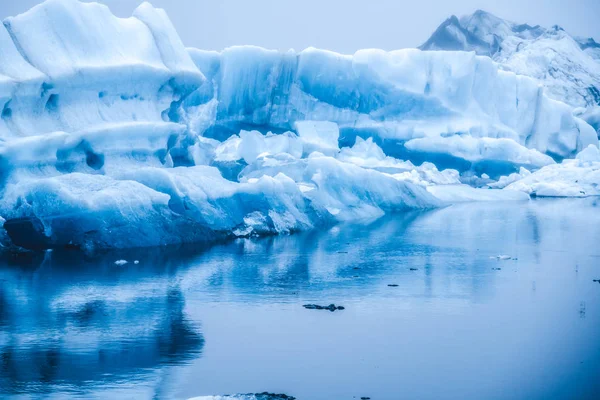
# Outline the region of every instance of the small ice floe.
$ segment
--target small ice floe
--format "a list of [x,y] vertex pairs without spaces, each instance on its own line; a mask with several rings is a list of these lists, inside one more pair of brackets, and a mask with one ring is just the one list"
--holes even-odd
[[512,259],[512,257],[508,255],[499,255],[495,256],[490,256],[490,259],[503,260],[508,260]]
[[128,261],[123,259],[121,259],[114,262],[115,265],[122,266],[128,263]]
[[137,264],[135,265],[139,264],[139,260],[134,260],[134,264]]

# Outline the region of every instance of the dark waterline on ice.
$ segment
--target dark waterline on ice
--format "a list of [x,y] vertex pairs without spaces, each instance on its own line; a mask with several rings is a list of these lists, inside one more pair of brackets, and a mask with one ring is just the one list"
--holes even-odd
[[[141,250],[89,259],[55,251],[25,260],[0,263],[0,397],[163,398],[183,399],[195,396],[262,392],[287,393],[301,400],[350,399],[367,396],[373,399],[600,399],[600,283],[593,281],[600,278],[600,199],[565,199],[507,203],[471,203],[438,210],[397,215],[366,225],[343,225],[321,232],[229,242],[204,249]],[[337,311],[306,309],[305,304],[328,305],[332,303],[345,308]],[[120,257],[130,262],[122,267],[114,264]]]

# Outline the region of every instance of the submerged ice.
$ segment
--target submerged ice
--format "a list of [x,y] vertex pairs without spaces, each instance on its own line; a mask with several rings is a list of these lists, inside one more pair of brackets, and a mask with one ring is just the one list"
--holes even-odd
[[316,49],[283,53],[250,46],[232,47],[219,53],[185,48],[164,11],[143,3],[130,18],[115,18],[104,5],[68,0],[49,0],[18,16],[6,19],[0,29],[0,222],[0,245],[37,249],[69,246],[87,249],[160,245],[208,241],[223,237],[287,233],[342,221],[376,218],[386,213],[413,208],[431,208],[458,201],[527,199],[529,195],[598,195],[597,137],[594,129],[573,114],[571,107],[547,97],[536,80],[501,70],[490,58],[462,52],[424,52],[414,49],[393,51],[363,50],[349,56]]

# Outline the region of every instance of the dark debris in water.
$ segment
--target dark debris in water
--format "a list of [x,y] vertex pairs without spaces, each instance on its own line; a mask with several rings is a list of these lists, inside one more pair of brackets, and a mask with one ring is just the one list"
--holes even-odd
[[285,394],[278,394],[266,392],[260,393],[250,393],[234,395],[226,395],[222,397],[227,398],[238,398],[241,396],[245,398],[251,398],[257,400],[296,400],[296,398],[292,396],[289,396]]
[[257,400],[296,400],[296,398],[292,396],[289,396],[285,394],[278,394],[266,392],[260,393],[251,393],[232,395],[225,395],[221,397],[226,398],[234,398],[236,399],[242,397],[247,398],[251,398]]
[[333,312],[337,310],[343,310],[346,308],[342,306],[336,306],[335,304],[331,304],[327,306],[323,306],[314,304],[306,304],[302,306],[307,309],[326,310]]
[[416,271],[419,269],[417,268],[411,267],[410,270],[412,271]]
[[277,394],[265,392],[261,393],[254,394],[255,398],[256,396],[256,400],[296,400],[296,398],[292,396],[289,396],[285,394]]
[[396,284],[389,284],[386,286],[391,287],[397,287],[400,285]]
[[593,282],[595,282],[600,283],[600,279],[594,279]]

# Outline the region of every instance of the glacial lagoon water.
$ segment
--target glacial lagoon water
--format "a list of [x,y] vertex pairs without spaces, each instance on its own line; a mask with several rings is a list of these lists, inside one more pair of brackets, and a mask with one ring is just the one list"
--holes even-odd
[[[237,240],[202,249],[151,249],[109,254],[91,260],[74,253],[51,252],[20,259],[3,259],[0,264],[0,398],[88,398],[185,399],[196,396],[265,392],[285,393],[300,400],[386,399],[600,399],[600,283],[593,280],[600,279],[600,199],[587,198],[505,203],[470,203],[431,211],[392,215],[370,223],[346,225],[289,236]],[[343,305],[343,311],[309,310],[301,306],[308,303]],[[130,262],[122,266],[114,265],[119,258]]]

